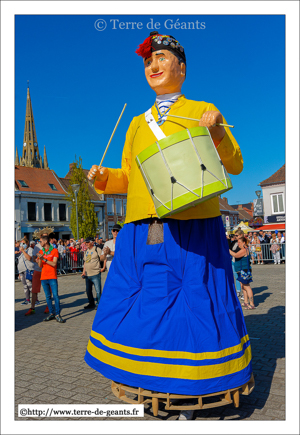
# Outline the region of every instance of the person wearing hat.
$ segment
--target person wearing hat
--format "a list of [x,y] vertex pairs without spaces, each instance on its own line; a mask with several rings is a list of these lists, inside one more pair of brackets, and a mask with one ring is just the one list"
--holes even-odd
[[[117,236],[119,232],[122,228],[119,224],[115,224],[112,229],[112,231],[113,239],[106,241],[103,247],[101,258],[102,261],[106,262],[106,267],[108,271],[109,272],[112,261],[114,259],[116,242]],[[104,268],[105,270],[105,265]]]
[[[138,154],[154,143],[161,131],[166,137],[186,129],[200,126],[207,127],[227,172],[237,175],[242,171],[243,161],[240,149],[229,128],[217,124],[226,122],[219,110],[211,103],[189,100],[180,92],[186,76],[186,60],[184,48],[174,36],[152,32],[139,47],[136,53],[143,58],[146,80],[156,95],[156,101],[150,109],[133,119],[127,132],[120,169],[92,166],[88,175],[89,180],[95,180],[94,185],[97,194],[127,193],[127,208],[125,224],[118,238],[118,243],[106,282],[100,305],[95,317],[85,359],[88,365],[110,379],[124,384],[161,392],[189,395],[209,394],[243,385],[250,380],[252,372],[250,344],[241,307],[236,294],[230,257],[219,206],[219,198],[215,197],[164,219],[158,219],[154,204],[135,159]],[[193,118],[189,120],[168,117],[172,115]]]
[[[84,259],[83,257],[84,265],[82,274],[82,278],[85,278],[86,288],[86,292],[88,299],[89,303],[83,308],[88,309],[94,309],[99,303],[102,291],[101,284],[101,273],[105,269],[101,269],[100,260],[101,253],[101,249],[97,248],[94,244],[94,237],[86,237],[85,242],[87,248],[84,252]],[[95,306],[95,303],[92,288],[93,283],[96,291],[97,302]]]
[[27,316],[35,314],[35,305],[39,305],[41,303],[38,299],[38,294],[40,293],[41,283],[41,273],[42,269],[38,264],[37,259],[37,255],[42,248],[38,240],[37,244],[33,239],[30,243],[30,247],[33,249],[32,254],[32,261],[34,265],[34,270],[32,280],[32,288],[31,292],[32,296],[31,301],[31,306],[27,312],[26,311],[25,316]]

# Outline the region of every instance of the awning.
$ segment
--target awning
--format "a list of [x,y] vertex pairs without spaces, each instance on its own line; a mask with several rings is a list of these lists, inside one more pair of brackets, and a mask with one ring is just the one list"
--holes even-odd
[[285,230],[285,223],[279,223],[277,224],[266,224],[258,228],[255,229],[259,231],[261,230],[266,231],[284,230]]

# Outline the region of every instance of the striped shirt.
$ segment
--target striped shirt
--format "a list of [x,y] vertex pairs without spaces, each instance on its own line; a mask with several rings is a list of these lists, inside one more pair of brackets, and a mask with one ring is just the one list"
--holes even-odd
[[175,103],[178,99],[180,95],[183,95],[179,92],[175,93],[162,95],[157,96],[156,101],[156,107],[158,114],[158,125],[162,125],[165,122],[167,118],[167,114],[170,109],[171,105]]

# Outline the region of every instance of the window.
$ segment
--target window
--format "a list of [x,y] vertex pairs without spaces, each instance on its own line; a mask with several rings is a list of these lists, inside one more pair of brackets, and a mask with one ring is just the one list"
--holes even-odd
[[126,216],[127,204],[127,200],[125,200],[127,199],[123,200],[123,215]]
[[102,225],[103,221],[103,211],[102,206],[98,212],[97,210],[97,214],[96,212],[98,219],[98,225]]
[[66,221],[66,204],[59,204],[59,220],[62,221]]
[[113,237],[112,233],[112,229],[115,224],[114,222],[108,222],[108,234],[109,232],[108,237],[110,239],[114,238]]
[[36,203],[34,202],[29,202],[27,203],[28,211],[28,221],[36,221]]
[[45,203],[44,206],[44,215],[45,221],[52,221],[52,204],[50,203]]
[[114,202],[113,198],[108,198],[107,201],[107,214],[110,215],[114,215]]
[[121,199],[117,199],[115,200],[116,204],[116,213],[118,216],[122,216],[122,201]]
[[284,213],[285,211],[284,206],[284,202],[283,193],[279,193],[281,194],[277,194],[271,195],[272,214]]
[[19,184],[20,182],[21,187],[29,187],[27,183],[23,180],[18,180]]
[[54,184],[50,184],[49,182],[49,187],[50,185],[51,189],[57,191],[57,189],[55,185]]

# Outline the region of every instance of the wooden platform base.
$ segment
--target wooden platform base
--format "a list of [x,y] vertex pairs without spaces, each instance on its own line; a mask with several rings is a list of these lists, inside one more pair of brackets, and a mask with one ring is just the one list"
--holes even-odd
[[[244,395],[249,395],[253,390],[255,386],[254,377],[252,373],[250,380],[245,384],[239,387],[215,393],[200,396],[184,395],[165,393],[161,393],[140,388],[131,387],[120,383],[112,382],[112,391],[116,397],[128,403],[135,404],[144,404],[152,402],[153,415],[157,417],[158,413],[159,402],[162,402],[165,406],[165,410],[195,410],[212,408],[227,405],[233,403],[237,409],[239,406],[239,398],[240,392]],[[184,400],[195,399],[198,401],[195,405],[183,406],[174,404],[175,401]]]

